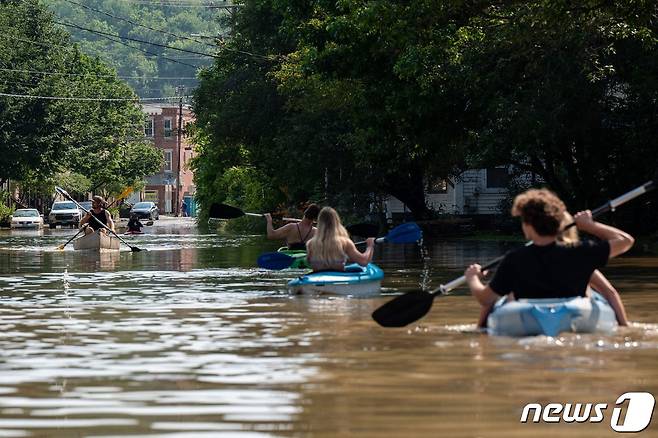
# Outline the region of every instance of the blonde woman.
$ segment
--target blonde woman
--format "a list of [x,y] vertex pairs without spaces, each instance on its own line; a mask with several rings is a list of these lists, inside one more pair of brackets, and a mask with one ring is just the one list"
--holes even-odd
[[349,262],[357,263],[362,266],[366,266],[373,258],[375,239],[370,237],[366,242],[367,246],[363,253],[359,251],[349,237],[348,233],[342,224],[339,216],[333,208],[325,207],[319,212],[317,223],[317,230],[312,238],[306,243],[307,253],[307,259],[314,271],[332,270],[337,271],[344,271],[345,265]]
[[[628,326],[628,321],[624,305],[618,292],[599,270],[595,270],[590,278],[589,286],[601,294],[608,302],[615,311],[616,318],[620,326]],[[564,227],[574,222],[571,214],[565,211],[561,226],[563,230],[562,234],[558,237],[557,241],[565,245],[577,245],[580,241],[577,228],[573,226],[565,230]]]

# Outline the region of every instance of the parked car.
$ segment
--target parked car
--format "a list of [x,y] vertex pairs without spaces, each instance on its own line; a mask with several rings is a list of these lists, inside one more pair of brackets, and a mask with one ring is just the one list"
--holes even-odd
[[131,214],[136,214],[139,219],[159,220],[159,211],[157,206],[152,202],[139,202],[132,207],[130,211]]
[[80,211],[75,203],[70,201],[57,201],[53,203],[50,213],[48,217],[49,221],[49,227],[54,228],[58,225],[69,225],[73,227],[77,227],[82,216]]
[[44,223],[43,219],[38,210],[34,209],[16,209],[12,215],[11,220],[11,228],[34,228],[38,229],[42,227]]

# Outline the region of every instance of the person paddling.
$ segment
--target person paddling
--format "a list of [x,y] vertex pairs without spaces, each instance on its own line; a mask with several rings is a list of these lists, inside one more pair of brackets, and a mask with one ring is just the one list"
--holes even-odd
[[478,264],[470,265],[465,272],[465,277],[472,294],[482,307],[481,311],[480,322],[484,322],[488,313],[499,297],[507,295],[509,299],[539,298],[561,298],[587,296],[587,287],[595,271],[605,266],[609,259],[628,251],[634,244],[633,237],[619,229],[594,221],[590,210],[577,213],[574,218],[578,230],[586,232],[600,239],[599,241],[585,241],[573,244],[565,244],[558,241],[559,231],[565,216],[566,209],[564,203],[552,192],[546,189],[531,189],[517,196],[512,207],[512,215],[521,218],[523,232],[526,238],[532,241],[532,245],[522,247],[507,254],[500,264],[491,282],[487,286],[482,283],[481,278],[486,274]]
[[375,238],[367,238],[366,243],[366,248],[363,253],[358,250],[350,238],[348,232],[342,224],[338,214],[332,207],[325,207],[319,212],[317,232],[306,244],[308,261],[314,271],[330,270],[335,271],[345,271],[345,264],[349,261],[357,263],[362,266],[366,266],[372,259],[374,252]]
[[[85,228],[85,234],[89,234],[103,228],[98,221],[99,221],[113,231],[115,230],[113,221],[111,215],[108,210],[105,209],[106,203],[102,197],[97,195],[92,197],[92,207],[89,212],[80,220],[80,227],[87,225]],[[92,216],[96,218],[98,220],[93,220]]]
[[141,233],[141,230],[144,226],[139,220],[138,216],[134,213],[130,215],[130,219],[127,224],[127,232],[136,234]]
[[267,222],[267,238],[271,240],[285,240],[288,250],[306,250],[306,242],[310,240],[314,235],[316,229],[313,225],[314,221],[318,218],[319,208],[316,204],[312,203],[305,210],[301,222],[287,224],[277,229],[273,229],[271,213],[264,214]]

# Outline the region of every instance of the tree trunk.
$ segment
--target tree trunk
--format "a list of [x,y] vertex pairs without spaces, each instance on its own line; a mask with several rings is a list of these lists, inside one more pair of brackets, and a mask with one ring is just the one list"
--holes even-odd
[[393,175],[389,175],[388,180],[385,186],[387,193],[395,197],[405,204],[412,214],[415,220],[421,220],[431,218],[431,212],[427,206],[425,195],[425,185],[422,171],[418,170],[401,173],[397,173]]

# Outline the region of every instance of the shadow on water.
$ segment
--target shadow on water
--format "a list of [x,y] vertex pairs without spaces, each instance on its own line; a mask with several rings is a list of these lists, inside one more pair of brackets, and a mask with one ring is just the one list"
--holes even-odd
[[[370,320],[370,313],[391,297],[356,299],[341,297],[301,297],[288,295],[284,284],[301,271],[262,271],[255,266],[256,256],[279,246],[260,237],[198,233],[194,227],[157,226],[148,234],[130,237],[130,243],[149,251],[94,254],[54,249],[71,235],[71,230],[45,230],[36,234],[0,232],[0,436],[115,436],[142,435],[151,437],[206,436],[499,436],[556,435],[548,425],[518,423],[521,409],[527,402],[604,402],[612,405],[619,394],[632,390],[658,392],[658,327],[655,323],[658,261],[654,258],[622,258],[605,270],[623,294],[633,325],[611,336],[579,335],[517,339],[487,337],[474,330],[477,306],[464,289],[435,301],[432,311],[422,320],[403,329],[383,329]],[[383,245],[377,248],[375,260],[385,270],[384,293],[388,294],[440,284],[460,276],[466,265],[496,258],[509,244],[452,240],[412,245]],[[559,425],[564,434],[597,437],[612,433],[607,424]]]

